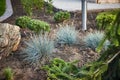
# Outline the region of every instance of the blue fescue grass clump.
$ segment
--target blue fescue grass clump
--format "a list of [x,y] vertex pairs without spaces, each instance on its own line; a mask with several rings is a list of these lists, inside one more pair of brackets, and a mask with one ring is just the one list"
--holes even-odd
[[[84,38],[83,41],[84,41],[86,46],[91,48],[91,49],[95,51],[101,41],[104,37],[105,36],[104,32],[100,31],[96,31],[92,33],[88,33]],[[109,44],[110,46],[110,43],[107,39],[104,44],[103,48],[105,51],[108,47]]]
[[26,54],[25,61],[26,59],[29,63],[30,61],[30,64],[40,64],[42,62],[43,58],[48,58],[51,54],[54,48],[54,41],[50,39],[49,39],[47,34],[43,35],[41,35],[41,34],[37,36],[35,35],[32,37],[31,38],[29,41],[25,42],[27,46],[25,50],[24,48],[24,53]]
[[67,45],[75,44],[77,41],[77,37],[78,31],[75,30],[75,27],[67,25],[64,27],[60,27],[60,28],[57,33],[56,35],[57,37],[57,41],[56,39],[57,43],[62,44],[69,44]]

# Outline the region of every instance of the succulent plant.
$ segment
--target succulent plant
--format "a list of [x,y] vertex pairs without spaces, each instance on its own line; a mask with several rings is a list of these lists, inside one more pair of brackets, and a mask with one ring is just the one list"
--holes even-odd
[[[86,46],[92,48],[90,49],[96,50],[96,49],[101,41],[104,37],[105,36],[104,32],[100,31],[96,31],[92,33],[88,33],[84,38],[83,41],[84,41]],[[110,41],[106,40],[104,44],[104,47],[102,47],[106,50],[108,47],[109,44],[110,46]]]
[[67,45],[75,44],[77,41],[77,37],[78,31],[75,30],[75,27],[67,25],[64,27],[60,27],[60,29],[58,31],[56,37],[57,35],[57,41],[56,39],[57,43],[64,44],[69,44]]

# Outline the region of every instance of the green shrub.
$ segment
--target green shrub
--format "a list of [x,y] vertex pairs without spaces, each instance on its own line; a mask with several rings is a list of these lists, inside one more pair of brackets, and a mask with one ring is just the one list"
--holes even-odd
[[4,70],[5,80],[13,80],[13,73],[12,69],[8,67],[9,68],[5,68]]
[[106,26],[110,24],[111,26],[115,20],[116,16],[116,14],[117,14],[119,10],[111,10],[113,11],[103,12],[98,14],[96,18],[97,22],[97,26],[101,29],[105,29]]
[[35,19],[31,19],[33,20],[30,20],[28,24],[28,28],[38,33],[42,31],[50,31],[50,25],[46,22]]
[[27,15],[31,16],[33,12],[34,7],[35,8],[41,10],[43,8],[44,4],[44,0],[21,0],[21,2],[25,11],[27,14]]
[[67,45],[75,44],[77,41],[77,37],[78,31],[75,30],[75,27],[67,25],[64,27],[60,27],[60,29],[58,31],[56,37],[57,35],[57,41],[56,39],[57,43],[62,44],[69,44]]
[[69,12],[66,12],[60,11],[56,13],[55,12],[54,19],[56,22],[61,22],[70,18],[70,16],[71,16]]
[[45,5],[46,9],[46,12],[50,14],[54,13],[53,12],[53,4],[52,6],[53,1],[52,3],[53,0],[47,0],[46,7]]
[[70,62],[66,62],[63,60],[58,58],[54,58],[50,63],[50,65],[47,65],[42,68],[45,70],[47,70],[48,74],[48,76],[47,80],[79,80],[75,77],[75,73],[76,75],[79,70],[75,65],[77,62],[78,61]]
[[[99,31],[96,31],[92,33],[88,33],[83,40],[84,41],[86,46],[92,48],[90,49],[96,50],[96,49],[98,46],[101,40],[104,38],[105,34],[104,33]],[[110,45],[110,43],[107,39],[104,44],[104,48],[105,50],[109,47],[107,46]]]
[[22,16],[18,18],[17,17],[15,24],[21,27],[22,28],[27,28],[28,23],[30,22],[31,18],[26,16]]
[[35,19],[31,19],[30,17],[26,16],[22,16],[16,19],[16,25],[20,26],[22,28],[28,28],[38,33],[38,32],[43,31],[50,31],[50,25],[46,22]]
[[47,34],[43,35],[39,34],[38,36],[36,35],[33,36],[33,38],[32,36],[30,40],[25,42],[27,46],[23,51],[24,54],[26,55],[25,60],[29,62],[29,63],[33,65],[34,64],[36,64],[41,63],[44,58],[46,58],[47,59],[51,54],[54,48],[54,41],[53,41],[50,39],[49,39]]

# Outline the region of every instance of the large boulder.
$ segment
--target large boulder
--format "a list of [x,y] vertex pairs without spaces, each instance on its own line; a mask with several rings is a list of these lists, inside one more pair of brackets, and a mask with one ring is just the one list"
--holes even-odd
[[9,55],[12,51],[16,51],[21,39],[20,30],[21,29],[17,26],[6,23],[0,23],[0,59],[3,57],[5,57]]

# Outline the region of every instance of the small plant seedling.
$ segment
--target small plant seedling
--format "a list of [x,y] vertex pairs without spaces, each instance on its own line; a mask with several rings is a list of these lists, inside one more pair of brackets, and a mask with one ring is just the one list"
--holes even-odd
[[4,73],[5,77],[6,80],[13,80],[13,72],[11,68],[9,67],[8,67],[4,69]]

